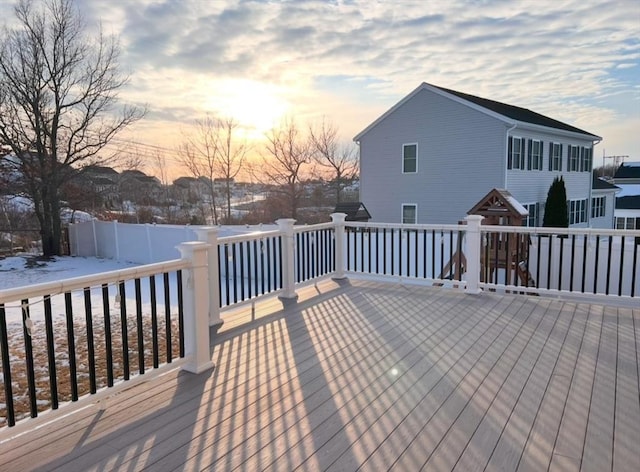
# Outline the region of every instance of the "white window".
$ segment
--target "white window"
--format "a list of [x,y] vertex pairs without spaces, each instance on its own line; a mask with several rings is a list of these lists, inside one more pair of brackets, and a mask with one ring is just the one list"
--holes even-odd
[[416,142],[411,144],[403,144],[403,173],[417,173],[417,155],[418,155]]
[[525,138],[513,137],[509,137],[509,143],[507,169],[525,169]]
[[568,171],[579,171],[580,156],[579,154],[580,150],[579,146],[568,145]]
[[629,230],[640,229],[640,217],[615,217],[615,225],[616,229],[625,229]]
[[562,150],[563,146],[559,143],[550,143],[549,148],[549,171],[562,171]]
[[581,160],[580,171],[591,172],[592,168],[592,148],[581,147]]
[[543,170],[543,142],[539,140],[534,140],[530,139],[528,146],[528,170]]
[[417,204],[402,204],[402,224],[417,224]]
[[605,216],[606,200],[606,196],[602,196],[598,197],[592,197],[591,217],[596,218]]
[[587,222],[587,199],[582,200],[571,200],[568,205],[569,209],[569,224],[572,225]]
[[523,204],[524,208],[528,211],[529,215],[523,222],[523,226],[532,227],[539,227],[539,203],[530,203],[528,204]]

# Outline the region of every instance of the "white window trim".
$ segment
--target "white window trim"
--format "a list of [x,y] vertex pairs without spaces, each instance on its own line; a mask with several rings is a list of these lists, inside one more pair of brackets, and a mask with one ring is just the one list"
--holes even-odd
[[[401,213],[400,218],[401,224],[418,224],[418,207],[417,203],[402,203],[401,206]],[[412,223],[404,223],[404,210],[405,206],[410,207],[408,206],[413,206],[415,209],[415,221]]]
[[[551,142],[551,154],[549,157],[551,160],[551,172],[562,172],[562,154],[563,148],[562,143]],[[559,152],[557,155],[555,154],[556,146]]]
[[[526,138],[524,138],[524,144],[522,143],[523,137],[521,136],[512,136],[511,161],[512,166],[510,170],[518,170],[523,171],[527,170],[527,158],[526,154],[527,142]],[[513,153],[513,149],[515,146],[516,139],[520,147],[519,152],[518,167],[515,166],[515,161]]]
[[[402,145],[401,156],[401,166],[402,174],[417,174],[419,169],[418,165],[419,159],[419,147],[417,142],[412,142],[408,143],[403,143]],[[411,145],[415,145],[416,149],[416,168],[415,172],[406,172],[404,168],[404,161],[405,163],[404,152],[405,146],[413,146]]]
[[[588,223],[589,219],[589,201],[586,199],[570,199],[568,205],[569,215],[569,224],[570,226],[579,224]],[[578,208],[572,212],[571,208],[571,204],[575,202],[574,208]],[[580,221],[580,217],[583,213],[585,217],[584,221]],[[572,222],[572,214],[575,216]],[[584,203],[584,208],[579,208],[583,205]]]

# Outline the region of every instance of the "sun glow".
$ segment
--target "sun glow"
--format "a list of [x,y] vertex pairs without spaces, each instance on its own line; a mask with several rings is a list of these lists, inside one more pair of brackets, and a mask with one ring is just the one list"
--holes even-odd
[[268,130],[278,125],[289,108],[289,104],[283,97],[277,87],[259,82],[247,80],[226,80],[213,86],[214,93],[208,105],[210,109],[215,109],[218,114],[231,117],[238,121],[240,127],[248,139],[261,139]]

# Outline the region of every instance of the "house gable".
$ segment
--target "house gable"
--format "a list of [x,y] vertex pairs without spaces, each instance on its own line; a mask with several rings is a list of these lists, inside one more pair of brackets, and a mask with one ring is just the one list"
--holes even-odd
[[428,90],[498,119],[512,126],[518,124],[546,128],[554,132],[562,132],[579,135],[584,138],[595,140],[601,140],[602,138],[586,131],[527,109],[444,88],[424,82],[352,139],[358,143],[361,138],[405,103],[410,100],[422,90]]

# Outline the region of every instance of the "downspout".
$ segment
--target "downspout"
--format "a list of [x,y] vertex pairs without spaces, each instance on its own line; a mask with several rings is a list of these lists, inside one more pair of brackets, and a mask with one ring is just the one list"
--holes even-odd
[[512,131],[517,127],[517,123],[518,122],[514,123],[512,127],[507,129],[505,145],[505,153],[506,157],[503,161],[505,165],[504,184],[504,189],[508,191],[508,184],[507,180],[508,170],[508,160],[509,148],[508,144],[511,131]]
[[[592,195],[593,189],[593,169],[595,150],[595,146],[601,142],[603,138],[599,138],[592,142],[592,169],[590,169],[589,192],[588,208],[587,212],[589,219],[589,228],[592,228],[592,209],[593,199]],[[612,217],[612,229],[615,229],[615,192],[614,194],[613,209],[614,209]],[[605,206],[605,213],[606,211],[606,204]],[[603,164],[604,166],[604,159]]]

